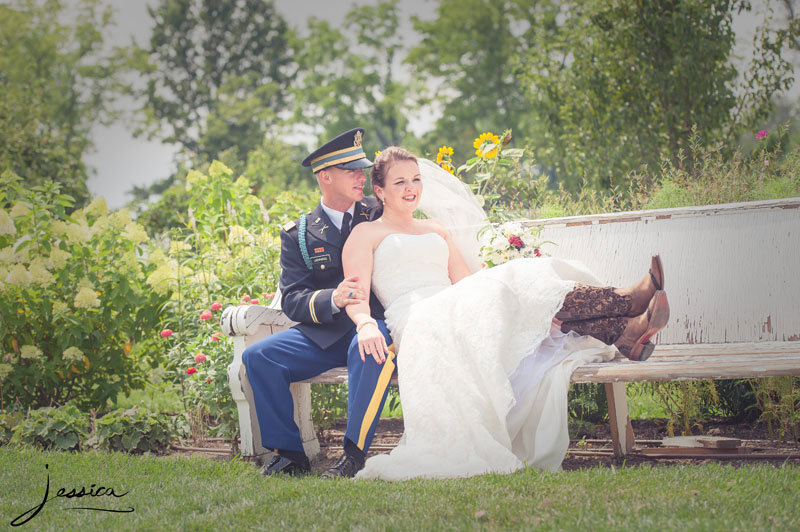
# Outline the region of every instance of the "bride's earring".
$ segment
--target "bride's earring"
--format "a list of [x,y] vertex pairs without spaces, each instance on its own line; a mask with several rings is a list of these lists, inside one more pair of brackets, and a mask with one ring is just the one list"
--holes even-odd
[[380,198],[381,203],[384,205],[385,205],[385,198]]

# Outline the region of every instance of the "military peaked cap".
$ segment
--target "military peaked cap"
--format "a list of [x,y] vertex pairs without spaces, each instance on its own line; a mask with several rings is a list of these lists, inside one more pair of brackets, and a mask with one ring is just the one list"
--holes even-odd
[[362,147],[364,128],[355,128],[339,135],[314,151],[303,160],[302,165],[306,167],[310,166],[315,173],[332,166],[349,170],[368,168],[374,164],[367,158]]

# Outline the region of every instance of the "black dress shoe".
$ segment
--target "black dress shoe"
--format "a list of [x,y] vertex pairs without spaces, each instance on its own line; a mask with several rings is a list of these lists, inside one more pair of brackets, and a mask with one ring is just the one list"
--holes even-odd
[[337,463],[321,476],[323,478],[353,478],[357,472],[364,468],[364,462],[350,455],[344,453]]
[[300,476],[310,473],[310,464],[308,458],[304,458],[303,460],[298,462],[276,454],[269,463],[261,471],[262,476],[267,476],[279,474],[282,474],[294,476]]

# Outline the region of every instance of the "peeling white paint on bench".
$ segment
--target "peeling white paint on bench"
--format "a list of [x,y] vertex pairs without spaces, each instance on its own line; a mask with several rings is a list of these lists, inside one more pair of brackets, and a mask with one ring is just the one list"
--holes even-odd
[[[658,348],[647,362],[635,363],[624,359],[579,367],[572,376],[573,382],[605,382],[615,451],[620,456],[632,451],[633,435],[627,412],[624,382],[800,375],[800,219],[800,197],[782,200],[571,217],[527,222],[544,226],[541,237],[559,243],[544,250],[556,257],[582,260],[606,283],[623,287],[645,274],[651,253],[661,252],[671,308],[670,324],[657,338]],[[269,452],[261,447],[252,396],[240,358],[247,345],[294,324],[276,308],[245,306],[226,308],[222,320],[223,331],[234,338],[234,357],[227,374],[239,411],[243,456],[258,456]],[[295,401],[295,419],[300,428],[307,454],[313,458],[320,448],[311,423],[310,382],[334,384],[347,381],[346,368],[336,368],[303,383],[292,384]]]

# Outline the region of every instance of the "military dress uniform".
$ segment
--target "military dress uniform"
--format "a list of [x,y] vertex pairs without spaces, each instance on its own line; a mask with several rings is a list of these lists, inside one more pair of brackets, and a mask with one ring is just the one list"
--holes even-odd
[[[281,274],[279,286],[282,294],[282,311],[299,325],[275,334],[247,348],[243,354],[243,360],[252,389],[264,447],[293,452],[303,452],[301,437],[293,417],[293,403],[289,388],[290,383],[308,379],[334,367],[347,366],[349,383],[347,430],[344,437],[365,453],[368,449],[387,395],[389,380],[394,364],[390,357],[381,366],[369,355],[361,361],[354,324],[343,308],[334,313],[332,293],[344,277],[341,256],[345,239],[319,203],[315,210],[283,226],[281,233]],[[336,143],[342,138],[359,146],[349,155],[351,164],[364,164],[365,157],[360,148],[360,130],[353,130],[341,135],[309,156],[304,163],[329,152],[341,152],[342,148]],[[367,197],[354,205],[352,225],[373,220],[381,215],[382,209],[376,198]],[[370,310],[390,346],[391,340],[383,319],[383,309],[375,296],[370,295]],[[358,150],[361,158],[351,158]],[[327,161],[337,161],[336,154]]]

